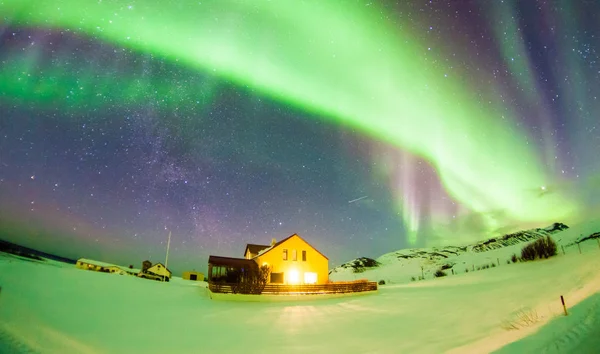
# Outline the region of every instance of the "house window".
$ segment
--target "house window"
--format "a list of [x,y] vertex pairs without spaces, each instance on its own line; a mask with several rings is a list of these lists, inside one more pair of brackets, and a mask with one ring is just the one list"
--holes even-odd
[[283,283],[284,281],[284,274],[283,272],[281,273],[271,273],[270,276],[270,283]]
[[293,261],[297,261],[297,250],[295,249],[293,250],[292,251],[292,259]]
[[287,249],[283,249],[283,259],[284,261],[288,260],[288,251]]
[[306,261],[306,252],[304,249],[302,252],[302,261]]
[[304,283],[307,284],[316,284],[317,282],[317,273],[311,272],[305,272],[304,275]]

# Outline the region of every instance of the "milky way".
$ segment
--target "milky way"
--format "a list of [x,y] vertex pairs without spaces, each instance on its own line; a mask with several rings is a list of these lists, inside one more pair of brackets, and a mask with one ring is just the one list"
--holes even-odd
[[590,1],[572,5],[569,1],[495,2],[318,2],[226,1],[204,2],[28,1],[6,0],[0,2],[0,119],[1,127],[0,206],[1,238],[71,257],[99,258],[120,263],[138,263],[144,258],[161,259],[167,234],[173,232],[171,261],[176,270],[205,267],[207,254],[241,255],[246,243],[264,243],[298,233],[337,262],[360,255],[375,256],[398,248],[463,242],[518,228],[537,226],[556,221],[576,222],[598,211],[600,133],[597,113],[600,75],[597,5]]

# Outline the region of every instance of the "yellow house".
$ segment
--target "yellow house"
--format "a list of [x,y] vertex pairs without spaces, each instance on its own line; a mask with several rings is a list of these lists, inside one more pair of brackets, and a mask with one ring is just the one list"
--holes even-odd
[[328,282],[328,258],[295,233],[287,238],[261,251],[252,259],[260,266],[267,265],[271,268],[270,283],[277,284],[323,284]]
[[328,283],[328,258],[296,234],[294,234],[278,242],[272,242],[270,246],[262,245],[248,244],[244,252],[244,259],[209,256],[209,282],[223,279],[227,282],[234,282],[237,277],[244,272],[244,268],[268,265],[271,272],[269,279],[269,284],[286,284],[290,285],[301,284],[323,284]]
[[153,274],[158,276],[162,276],[167,278],[171,278],[172,272],[165,267],[162,263],[157,263],[144,271],[147,273]]

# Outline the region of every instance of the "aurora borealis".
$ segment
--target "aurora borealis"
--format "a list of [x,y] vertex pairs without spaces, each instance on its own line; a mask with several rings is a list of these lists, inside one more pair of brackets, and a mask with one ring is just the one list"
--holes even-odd
[[162,256],[167,230],[173,231],[173,268],[203,267],[209,254],[240,255],[246,243],[266,243],[298,232],[338,263],[361,254],[374,257],[399,248],[462,242],[517,228],[540,226],[556,221],[577,222],[599,211],[600,135],[598,128],[599,27],[595,16],[600,6],[592,2],[546,1],[516,2],[388,1],[246,1],[105,1],[77,0],[37,1],[1,0],[0,5],[0,108],[2,129],[0,179],[1,238],[71,257],[101,258],[125,264]]

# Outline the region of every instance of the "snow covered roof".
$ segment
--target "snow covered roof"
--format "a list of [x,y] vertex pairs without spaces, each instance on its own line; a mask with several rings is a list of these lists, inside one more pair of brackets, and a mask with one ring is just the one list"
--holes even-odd
[[97,266],[109,268],[107,267],[115,267],[120,269],[126,272],[134,273],[138,273],[141,269],[130,268],[123,266],[113,264],[94,260],[82,258],[81,258],[76,261]]
[[98,266],[103,267],[119,267],[117,265],[99,261],[89,259],[81,258],[76,261],[84,263]]
[[258,254],[262,251],[270,247],[271,246],[267,245],[249,244],[247,244],[244,254],[245,255],[248,251],[249,250],[251,254]]
[[124,271],[132,273],[139,273],[140,271],[141,270],[136,268],[132,268],[121,266],[116,266],[119,268]]
[[275,245],[271,246],[269,246],[266,248],[260,250],[254,258],[255,258],[262,255],[263,254],[272,249]]

